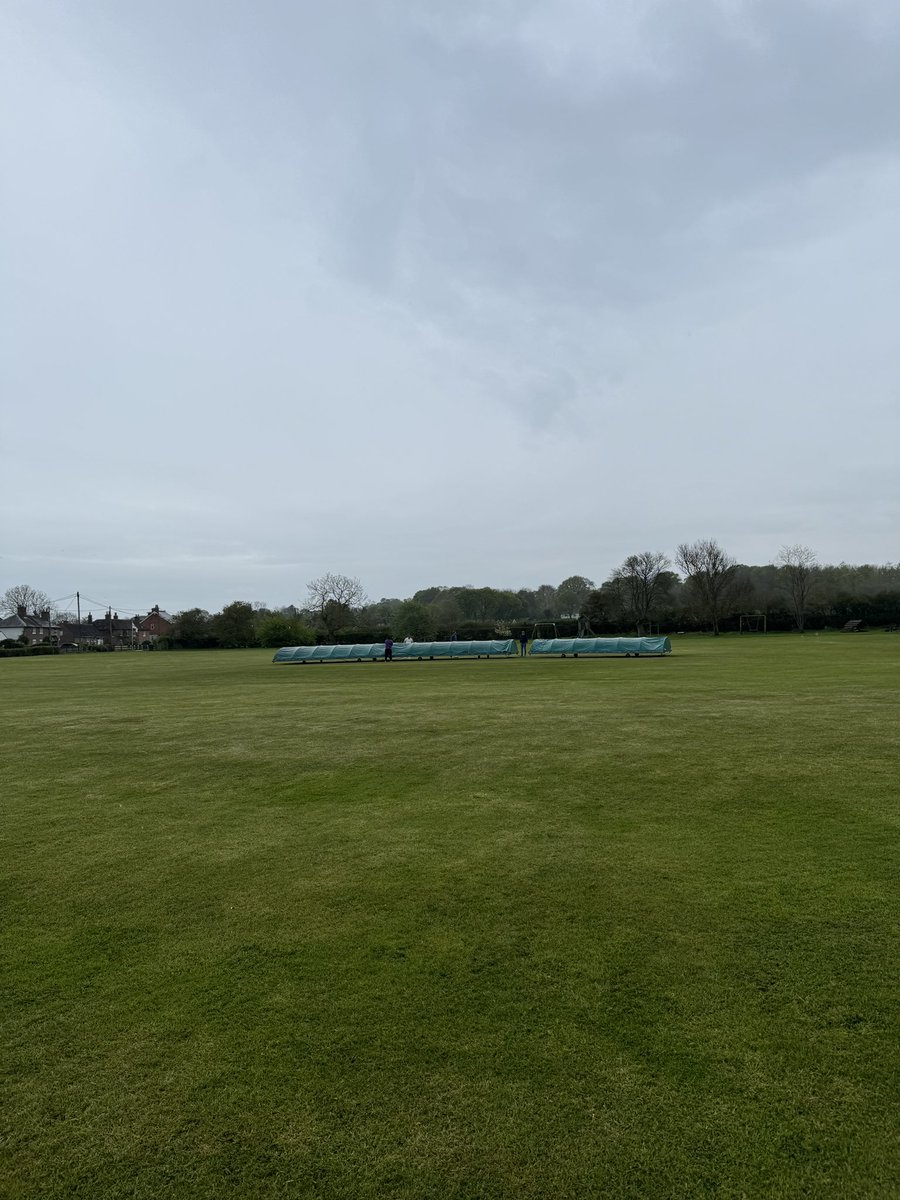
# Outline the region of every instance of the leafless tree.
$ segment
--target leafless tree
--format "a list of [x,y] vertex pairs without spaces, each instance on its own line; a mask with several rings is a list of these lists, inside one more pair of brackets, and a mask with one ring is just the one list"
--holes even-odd
[[644,551],[627,557],[622,564],[613,574],[612,578],[618,585],[625,609],[636,625],[637,633],[641,636],[657,601],[668,587],[671,577],[667,577],[667,569],[671,564],[667,556],[661,552]]
[[737,563],[714,539],[701,539],[691,544],[683,543],[678,546],[676,560],[702,616],[709,621],[715,635],[719,636],[719,622],[735,583]]
[[776,559],[783,586],[789,595],[797,629],[802,631],[805,624],[805,618],[809,603],[817,582],[819,571],[817,556],[811,548],[798,544],[783,546]]
[[359,579],[330,572],[308,583],[308,608],[317,615],[327,635],[332,638],[342,626],[346,624],[354,608],[358,608],[366,603],[366,594]]
[[8,588],[2,598],[2,604],[4,615],[15,615],[19,606],[24,606],[28,612],[39,614],[52,609],[51,599],[43,592],[33,588],[25,583]]

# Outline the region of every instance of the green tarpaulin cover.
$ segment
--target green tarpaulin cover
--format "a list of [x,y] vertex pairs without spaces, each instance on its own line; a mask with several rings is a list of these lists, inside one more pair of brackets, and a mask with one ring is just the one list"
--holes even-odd
[[[393,647],[393,660],[486,657],[516,654],[516,643],[510,639],[490,641],[458,641],[395,643]],[[274,663],[326,661],[352,661],[382,659],[384,655],[384,643],[371,644],[283,647],[276,652],[273,658]]]
[[531,643],[530,653],[534,655],[655,655],[663,655],[672,652],[669,637],[655,637],[627,638],[623,637],[615,638],[536,639]]

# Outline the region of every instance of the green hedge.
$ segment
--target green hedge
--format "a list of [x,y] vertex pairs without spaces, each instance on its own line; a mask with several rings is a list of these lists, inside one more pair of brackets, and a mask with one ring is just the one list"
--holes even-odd
[[15,644],[7,648],[4,646],[0,646],[0,656],[5,657],[39,656],[48,655],[55,655],[60,653],[59,648],[55,646],[44,645],[28,646],[23,646]]

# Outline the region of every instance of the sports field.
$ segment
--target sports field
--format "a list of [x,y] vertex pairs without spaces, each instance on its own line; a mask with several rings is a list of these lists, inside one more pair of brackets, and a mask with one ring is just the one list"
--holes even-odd
[[866,634],[675,639],[670,659],[435,662],[271,666],[271,651],[94,655],[0,661],[4,1027],[1,1195],[26,1198],[406,1197],[410,1198],[885,1197],[900,1195],[898,803],[900,788],[900,635]]

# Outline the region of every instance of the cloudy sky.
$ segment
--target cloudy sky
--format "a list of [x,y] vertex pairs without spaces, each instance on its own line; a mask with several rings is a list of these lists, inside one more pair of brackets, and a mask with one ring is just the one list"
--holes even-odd
[[628,553],[712,535],[743,562],[769,562],[783,543],[806,542],[826,561],[896,561],[900,556],[900,15],[898,0],[452,0],[240,0],[0,0],[0,265],[0,395],[2,399],[0,589],[25,581],[57,598],[79,590],[123,609],[217,607],[237,598],[280,604],[303,599],[306,581],[329,569],[359,576],[373,599],[440,582],[528,586],[578,573],[600,580]]

